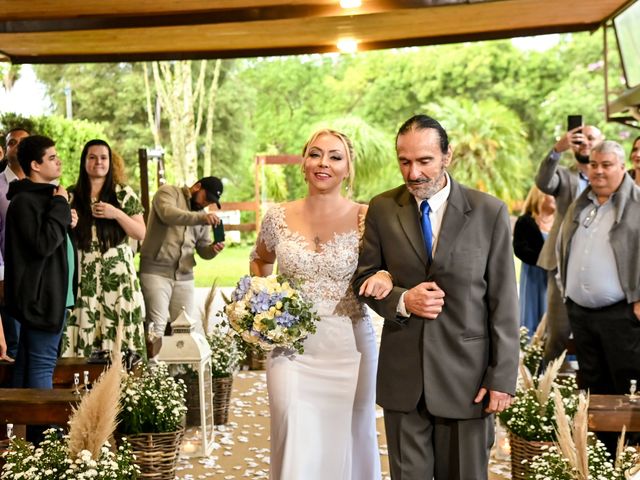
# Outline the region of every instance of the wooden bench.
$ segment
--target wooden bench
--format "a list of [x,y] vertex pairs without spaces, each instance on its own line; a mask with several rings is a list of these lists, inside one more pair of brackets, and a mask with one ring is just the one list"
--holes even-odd
[[615,432],[621,432],[623,426],[626,426],[626,430],[632,432],[640,432],[640,397],[639,395],[636,402],[630,402],[628,395],[590,395],[590,401],[588,413],[588,425],[590,431]]
[[[79,373],[81,384],[84,380],[83,371],[89,371],[90,384],[94,382],[106,368],[107,364],[91,364],[87,363],[86,358],[78,358],[59,358],[54,371],[53,382],[54,388],[68,388],[73,385],[74,373]],[[13,364],[3,363],[0,363],[0,385],[11,379]]]
[[28,425],[66,425],[72,412],[72,407],[76,405],[82,397],[67,389],[12,389],[0,389],[0,423],[6,424],[8,423]]

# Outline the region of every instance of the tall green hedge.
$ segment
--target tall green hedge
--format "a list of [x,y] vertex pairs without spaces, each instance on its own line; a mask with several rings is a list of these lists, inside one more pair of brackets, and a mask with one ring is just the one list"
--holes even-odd
[[56,143],[56,150],[63,163],[63,173],[61,181],[62,185],[69,186],[75,183],[77,179],[81,152],[85,143],[91,139],[98,138],[109,141],[102,125],[82,120],[69,120],[58,115],[49,116],[25,117],[12,113],[8,113],[0,116],[0,132],[2,132],[2,142],[4,146],[5,138],[4,132],[19,126],[25,127],[33,134],[45,135],[53,139]]

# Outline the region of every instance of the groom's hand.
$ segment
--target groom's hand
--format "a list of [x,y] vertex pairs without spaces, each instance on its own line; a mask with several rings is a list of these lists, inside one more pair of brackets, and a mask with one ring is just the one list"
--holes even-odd
[[418,316],[431,320],[436,319],[443,309],[445,292],[439,288],[435,282],[424,282],[406,291],[404,297],[405,307],[407,311]]
[[[489,399],[487,407],[485,408],[485,412],[490,413],[500,413],[511,405],[513,398],[510,394],[493,390],[489,390]],[[485,387],[481,387],[473,403],[479,403],[483,400],[487,393],[487,389]]]

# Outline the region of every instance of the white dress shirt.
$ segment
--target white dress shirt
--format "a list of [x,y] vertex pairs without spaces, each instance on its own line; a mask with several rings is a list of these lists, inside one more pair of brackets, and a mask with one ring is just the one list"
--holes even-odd
[[[432,259],[436,258],[439,235],[444,215],[448,202],[448,198],[451,191],[451,185],[449,175],[445,171],[445,176],[446,182],[444,187],[430,198],[426,200],[415,198],[417,205],[416,215],[420,218],[421,212],[420,207],[423,201],[428,201],[430,208],[429,218],[431,223],[432,233]],[[400,297],[397,307],[397,313],[401,316],[409,318],[410,314],[406,309],[404,299],[406,291]]]

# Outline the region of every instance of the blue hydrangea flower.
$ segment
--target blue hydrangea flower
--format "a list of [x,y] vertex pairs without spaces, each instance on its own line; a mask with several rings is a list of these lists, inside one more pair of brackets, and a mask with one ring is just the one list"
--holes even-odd
[[244,298],[244,297],[249,290],[251,286],[251,277],[245,274],[239,281],[236,287],[232,294],[233,301],[238,301]]
[[272,306],[270,300],[271,298],[268,292],[264,291],[260,291],[253,296],[249,301],[250,305],[250,310],[253,314],[267,311]]
[[296,323],[297,323],[298,319],[298,318],[290,313],[285,311],[280,316],[276,317],[276,321],[278,325],[286,327],[290,327]]

